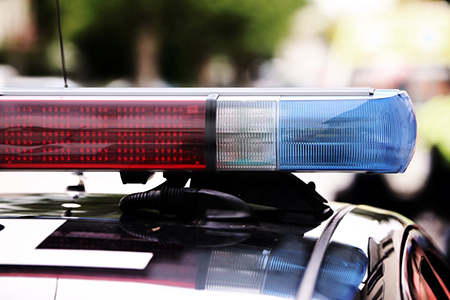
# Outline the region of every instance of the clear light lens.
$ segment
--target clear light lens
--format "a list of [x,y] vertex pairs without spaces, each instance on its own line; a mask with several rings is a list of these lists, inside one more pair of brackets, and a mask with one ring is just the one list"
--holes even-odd
[[219,98],[217,102],[216,134],[217,152],[217,170],[276,170],[276,131],[277,109],[277,101],[269,99],[257,100],[223,100]]

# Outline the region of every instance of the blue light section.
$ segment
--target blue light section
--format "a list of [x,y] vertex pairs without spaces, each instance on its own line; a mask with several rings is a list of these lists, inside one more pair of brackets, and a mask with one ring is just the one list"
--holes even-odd
[[279,104],[278,153],[279,169],[288,171],[301,170],[321,170],[364,171],[382,173],[391,173],[404,172],[413,154],[416,140],[416,121],[411,101],[406,92],[397,91],[388,93],[382,92],[371,97],[356,99],[311,100],[282,98]]

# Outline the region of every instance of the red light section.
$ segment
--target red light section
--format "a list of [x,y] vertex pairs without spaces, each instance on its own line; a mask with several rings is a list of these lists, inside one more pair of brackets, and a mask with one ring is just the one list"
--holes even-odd
[[50,97],[37,99],[30,97],[0,97],[0,168],[18,169],[93,169],[128,170],[132,169],[161,170],[184,170],[205,169],[205,116],[206,100],[158,100],[142,97],[113,98],[99,97]]

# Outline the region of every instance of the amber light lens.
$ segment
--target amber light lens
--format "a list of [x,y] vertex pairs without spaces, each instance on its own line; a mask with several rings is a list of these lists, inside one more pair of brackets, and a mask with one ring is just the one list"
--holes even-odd
[[168,170],[205,169],[205,119],[206,99],[156,99],[152,97],[74,97],[2,97],[0,104],[0,168],[17,169],[106,169],[116,170],[137,169]]

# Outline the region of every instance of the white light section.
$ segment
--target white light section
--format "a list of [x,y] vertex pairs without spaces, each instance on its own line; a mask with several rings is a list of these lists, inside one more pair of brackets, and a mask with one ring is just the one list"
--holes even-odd
[[270,97],[258,97],[222,96],[217,101],[216,138],[217,147],[216,154],[218,170],[274,170],[276,167],[276,134],[277,112],[277,101],[280,96]]

